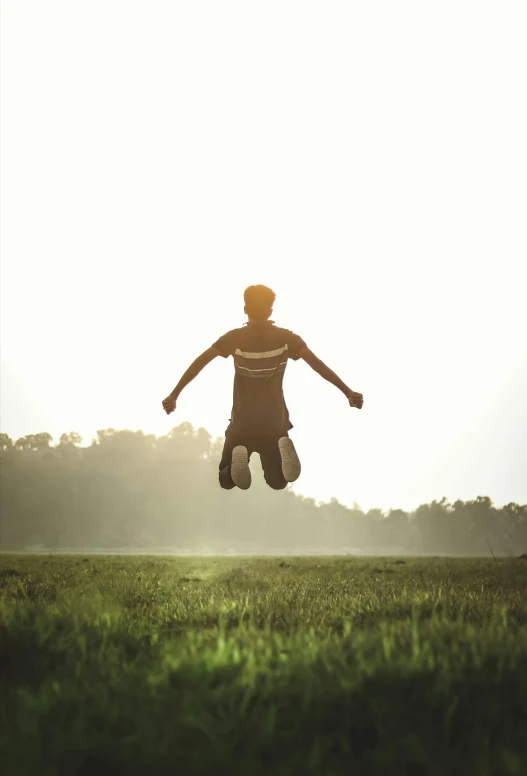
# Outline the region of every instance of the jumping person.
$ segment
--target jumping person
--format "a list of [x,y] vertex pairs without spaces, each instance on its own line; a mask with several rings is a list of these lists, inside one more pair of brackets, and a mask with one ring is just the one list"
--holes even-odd
[[168,415],[174,411],[181,391],[217,356],[233,356],[235,369],[233,403],[231,420],[226,432],[226,437],[219,469],[219,481],[222,488],[231,489],[236,486],[242,489],[250,488],[251,481],[249,461],[252,452],[259,453],[266,482],[272,489],[281,490],[300,476],[301,465],[288,431],[292,428],[282,389],[283,377],[288,360],[302,359],[325,379],[341,390],[348,400],[351,407],[363,408],[363,395],[353,391],[311,351],[300,337],[289,330],[277,327],[270,319],[276,294],[266,286],[256,285],[247,288],[244,293],[244,311],[249,320],[243,327],[229,331],[198,357],[185,372],[172,392],[161,404]]

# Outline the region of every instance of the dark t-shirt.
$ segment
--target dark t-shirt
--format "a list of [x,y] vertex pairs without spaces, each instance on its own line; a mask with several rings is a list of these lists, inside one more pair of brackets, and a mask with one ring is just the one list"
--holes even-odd
[[292,427],[283,394],[283,376],[289,359],[297,360],[301,350],[307,346],[299,336],[288,330],[275,326],[271,320],[262,322],[250,322],[244,326],[230,331],[218,339],[213,345],[223,357],[233,356],[235,367],[233,402],[230,431],[239,435],[264,436],[282,436]]

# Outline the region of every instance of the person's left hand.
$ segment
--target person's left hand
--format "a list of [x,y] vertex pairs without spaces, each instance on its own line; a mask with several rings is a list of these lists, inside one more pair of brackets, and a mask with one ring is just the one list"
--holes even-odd
[[360,409],[362,408],[364,399],[362,394],[352,391],[351,390],[347,398],[348,398],[350,406]]
[[176,399],[170,395],[163,400],[162,404],[165,411],[167,415],[171,414],[175,410],[176,406]]

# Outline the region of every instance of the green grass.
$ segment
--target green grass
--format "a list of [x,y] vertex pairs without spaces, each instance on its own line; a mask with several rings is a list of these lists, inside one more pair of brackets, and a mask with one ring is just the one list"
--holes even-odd
[[3,556],[1,560],[0,647],[1,672],[0,767],[5,774],[278,774],[465,774],[483,776],[527,774],[527,561],[513,560],[303,558],[291,559]]

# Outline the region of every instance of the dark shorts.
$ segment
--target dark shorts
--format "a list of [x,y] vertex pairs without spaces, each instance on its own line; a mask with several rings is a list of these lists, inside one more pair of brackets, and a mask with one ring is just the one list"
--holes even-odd
[[222,488],[231,489],[235,487],[230,471],[233,449],[240,444],[248,449],[249,458],[253,452],[259,453],[266,483],[272,488],[278,490],[284,489],[288,483],[283,476],[281,456],[278,445],[278,439],[288,434],[282,434],[278,437],[264,437],[246,436],[231,432],[227,430],[222,456],[219,466],[219,481]]

